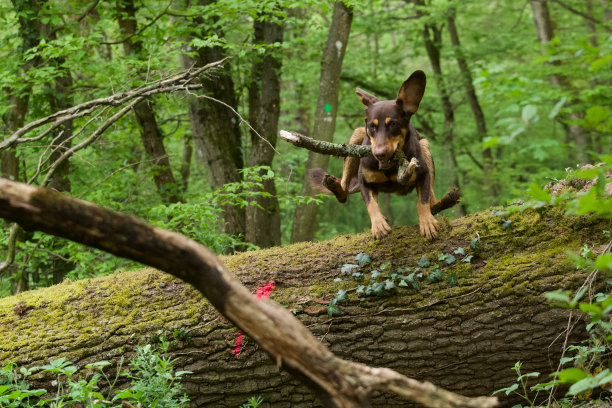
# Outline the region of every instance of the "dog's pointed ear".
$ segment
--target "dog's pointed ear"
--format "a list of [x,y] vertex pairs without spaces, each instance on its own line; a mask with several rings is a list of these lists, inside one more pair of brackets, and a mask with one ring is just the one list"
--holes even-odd
[[422,70],[418,70],[413,73],[410,76],[402,85],[398,93],[397,100],[397,104],[401,107],[404,112],[413,114],[417,112],[420,103],[425,91],[426,83],[426,75]]
[[356,88],[356,93],[362,103],[367,107],[371,106],[373,104],[379,100],[374,96],[370,94],[359,88]]

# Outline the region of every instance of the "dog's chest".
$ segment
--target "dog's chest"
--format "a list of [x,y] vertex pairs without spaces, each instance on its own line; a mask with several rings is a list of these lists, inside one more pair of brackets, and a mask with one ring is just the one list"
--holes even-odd
[[414,189],[416,183],[416,177],[411,177],[409,181],[405,184],[399,184],[397,181],[397,169],[385,171],[383,170],[373,170],[361,165],[360,172],[363,178],[363,182],[376,191],[394,193],[401,195],[406,194]]

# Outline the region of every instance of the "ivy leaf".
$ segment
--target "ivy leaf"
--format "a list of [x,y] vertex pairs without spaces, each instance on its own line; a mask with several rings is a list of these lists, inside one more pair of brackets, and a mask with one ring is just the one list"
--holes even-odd
[[445,254],[445,256],[444,261],[449,265],[456,261],[456,259],[453,255],[449,254]]
[[464,248],[460,247],[456,249],[453,253],[457,255],[465,255],[465,251]]
[[430,266],[431,264],[427,256],[425,255],[423,255],[418,262],[418,266],[422,268],[425,268]]
[[450,286],[454,286],[457,285],[459,276],[458,275],[457,273],[453,271],[452,273],[446,276],[446,281]]
[[382,273],[377,270],[373,270],[371,273],[371,277],[373,280],[377,280],[380,276],[381,274]]
[[471,261],[473,257],[473,255],[469,255],[462,259],[463,264],[464,263],[471,263]]
[[337,295],[336,298],[336,299],[338,303],[343,301],[346,300],[347,296],[347,291],[345,290],[339,290]]
[[427,278],[428,281],[433,283],[434,282],[442,280],[443,276],[443,272],[439,267],[435,267]]
[[386,291],[390,291],[396,288],[396,287],[393,281],[389,280],[386,280],[384,283],[384,288]]
[[372,260],[369,254],[365,253],[358,253],[355,258],[357,261],[360,267],[364,267],[363,266],[372,262]]
[[475,251],[479,250],[480,249],[479,245],[479,241],[477,237],[475,237],[471,239],[470,244],[470,248]]
[[341,273],[344,275],[351,273],[354,269],[356,269],[360,267],[359,265],[351,264],[343,264],[341,268]]

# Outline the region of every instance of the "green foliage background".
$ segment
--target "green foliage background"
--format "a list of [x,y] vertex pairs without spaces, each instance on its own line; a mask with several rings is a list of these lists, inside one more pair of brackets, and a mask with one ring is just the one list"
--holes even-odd
[[[383,98],[393,98],[404,79],[415,69],[424,69],[430,78],[423,103],[413,122],[430,141],[437,164],[436,193],[440,197],[449,189],[453,174],[446,174],[442,156],[443,111],[422,38],[424,23],[442,26],[441,59],[443,74],[455,111],[453,146],[464,206],[469,213],[522,197],[532,182],[539,186],[563,176],[578,164],[575,145],[564,129],[575,124],[586,130],[588,161],[597,162],[600,155],[610,153],[612,125],[612,27],[600,2],[592,2],[592,11],[587,10],[585,0],[565,0],[566,5],[590,16],[591,20],[548,1],[557,36],[545,46],[538,41],[529,3],[494,0],[428,0],[419,18],[413,2],[405,0],[348,0],[355,15],[342,72],[338,118],[334,141],[343,144],[363,120],[363,108],[353,92],[359,86]],[[128,89],[181,70],[181,55],[193,48],[221,45],[230,56],[240,115],[248,118],[248,96],[253,58],[265,50],[274,50],[283,60],[280,129],[312,128],[318,89],[322,51],[330,27],[333,2],[309,0],[247,1],[225,0],[197,3],[137,0],[138,40],[142,40],[147,58],[124,57],[116,2],[100,1],[89,15],[83,14],[92,3],[79,0],[41,2],[40,21],[56,29],[55,38],[42,39],[34,49],[24,49],[18,23],[20,17],[32,17],[25,0],[0,0],[0,83],[0,113],[5,118],[10,108],[10,90],[31,94],[25,123],[52,113],[47,98],[54,91],[50,85],[68,67],[74,82],[72,96],[75,104]],[[221,233],[220,201],[249,206],[250,200],[242,188],[262,183],[262,179],[245,179],[243,186],[229,186],[220,192],[211,188],[204,167],[192,159],[188,190],[183,192],[184,204],[163,204],[152,180],[153,167],[142,149],[134,116],[129,114],[106,131],[99,142],[73,156],[70,163],[71,195],[141,217],[161,227],[174,229],[220,252],[234,245],[233,239]],[[20,273],[27,273],[31,287],[49,285],[57,259],[69,259],[74,267],[67,275],[72,279],[104,274],[136,264],[35,232],[19,243],[16,273],[0,275],[0,296],[10,294]],[[301,189],[307,152],[279,142],[272,170],[281,204],[283,240],[289,241],[292,216]],[[157,96],[153,100],[175,175],[181,165],[185,137],[191,133],[187,97],[176,94]],[[344,205],[325,197],[319,210],[317,239],[369,229],[369,217],[357,193]],[[488,127],[487,136],[479,135],[466,98],[454,49],[444,28],[451,7],[455,7],[458,32]],[[51,140],[19,145],[17,152],[21,165],[20,179],[37,185],[45,174],[36,175],[39,158]],[[253,20],[265,17],[284,22],[285,31],[283,43],[253,45]],[[415,196],[393,197],[382,207],[394,224],[416,224]],[[487,177],[481,168],[483,149],[491,148],[495,166]],[[0,256],[5,256],[8,228],[0,229]],[[251,149],[247,125],[242,123],[244,153]],[[343,161],[332,158],[329,171],[339,176]],[[566,86],[551,85],[550,76],[563,76]],[[499,187],[493,197],[484,186],[492,181]],[[39,61],[26,73],[20,68],[25,61]],[[202,27],[193,23],[199,16],[206,22]],[[203,34],[190,41],[193,33]]]

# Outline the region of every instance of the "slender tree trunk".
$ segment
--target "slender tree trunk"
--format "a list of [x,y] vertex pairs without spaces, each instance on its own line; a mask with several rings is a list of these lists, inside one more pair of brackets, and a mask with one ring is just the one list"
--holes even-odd
[[612,21],[612,9],[611,11],[608,4],[608,0],[600,0],[601,3],[603,7],[604,22],[607,24],[611,19]]
[[[450,95],[444,79],[441,64],[441,51],[442,41],[441,32],[442,28],[436,25],[427,22],[422,29],[422,36],[432,69],[434,73],[434,80],[436,84],[442,105],[444,116],[443,130],[441,144],[442,161],[445,174],[450,179],[449,188],[460,188],[456,159],[453,142],[454,138],[454,127],[455,123],[454,110],[450,99]],[[463,204],[455,206],[455,214],[459,216],[466,214],[466,210]],[[415,0],[416,6],[423,6],[426,4],[421,0]],[[422,15],[420,10],[417,12]]]
[[[352,9],[341,1],[336,1],[334,5],[332,20],[328,37],[323,53],[321,65],[321,73],[313,133],[318,139],[332,141],[335,128],[338,103],[339,82],[343,59],[348,41],[353,14]],[[318,227],[316,221],[318,208],[316,204],[304,204],[297,207],[294,214],[291,238],[291,242],[307,241],[312,240]],[[329,156],[309,152],[306,168],[327,168],[329,161]],[[302,189],[301,195],[312,195],[313,192],[307,179],[305,178]]]
[[[473,84],[471,72],[466,58],[461,47],[458,33],[455,22],[456,14],[456,9],[450,8],[447,20],[447,26],[457,62],[462,78],[467,98],[475,121],[478,134],[478,140],[482,143],[487,136],[487,131],[485,117]],[[483,159],[484,183],[489,196],[496,197],[499,195],[499,189],[497,183],[493,178],[494,169],[495,165],[493,159],[491,148],[487,148],[482,151]]]
[[188,188],[193,151],[193,143],[191,133],[187,132],[183,135],[183,149],[181,166],[180,170],[181,180],[181,187],[183,192],[186,192]]
[[[548,7],[546,0],[530,0],[532,8],[534,22],[539,40],[543,45],[549,42],[554,38],[554,30]],[[573,159],[583,164],[588,162],[586,150],[586,137],[585,130],[580,126],[569,124],[571,125],[565,126],[567,138],[573,142],[575,148],[571,152]],[[560,75],[551,75],[550,80],[553,85],[569,89],[570,85],[568,84],[567,79]],[[577,112],[573,112],[568,115],[567,119],[571,121],[581,118],[581,113]],[[562,64],[560,60],[556,60],[551,64],[558,66]],[[574,104],[570,100],[569,105]]]
[[[260,166],[271,166],[277,139],[280,110],[280,70],[282,62],[276,50],[272,49],[267,49],[262,57],[257,57],[253,65],[251,81],[249,89],[249,121],[252,127],[251,134],[251,149],[247,163],[247,167]],[[249,205],[246,210],[246,241],[263,248],[281,244],[281,226],[280,211],[274,179],[265,179],[263,183],[263,192],[268,193],[269,197],[256,197],[257,205]],[[257,19],[254,23],[254,43],[259,45],[281,43],[283,39],[283,26],[273,21],[274,16],[262,16],[261,20]]]
[[[11,0],[18,17],[19,26],[18,30],[21,43],[18,49],[22,63],[18,74],[25,77],[29,70],[41,63],[41,58],[37,56],[33,59],[26,61],[24,57],[24,53],[38,45],[42,30],[42,22],[38,17],[41,9],[45,6],[45,1],[34,0],[24,1]],[[10,107],[3,117],[4,126],[3,133],[7,135],[23,126],[27,115],[31,88],[29,84],[23,89],[5,89],[4,91],[9,94]],[[2,176],[16,181],[20,180],[19,173],[20,166],[16,148],[10,148],[3,151],[0,155]],[[20,272],[12,265],[10,265],[11,274],[18,274],[13,291],[17,293],[28,290],[29,277],[25,269]],[[19,227],[14,230],[17,240],[25,240],[25,235],[23,229]],[[8,250],[16,251],[16,244]],[[14,259],[15,252],[9,258]]]
[[[206,169],[211,184],[214,188],[219,188],[228,183],[234,183],[242,181],[242,177],[239,171],[244,167],[239,119],[232,110],[237,111],[237,99],[235,94],[234,83],[230,74],[230,64],[226,62],[223,69],[212,73],[208,73],[200,79],[203,85],[205,94],[215,100],[194,97],[190,101],[190,112],[192,135],[197,160],[203,164]],[[223,209],[224,232],[235,237],[244,239],[246,227],[246,209],[226,204]],[[183,55],[183,63],[185,67],[195,66],[200,67],[213,62],[221,60],[226,57],[225,52],[222,47],[215,46],[196,49],[194,57]],[[196,27],[205,36],[210,22],[199,17],[193,20]],[[205,5],[215,4],[210,0],[201,0],[198,4]],[[223,35],[219,28],[215,30],[219,37]]]
[[[178,186],[173,175],[169,158],[163,143],[163,135],[157,123],[152,100],[145,100],[133,107],[140,130],[141,138],[146,154],[152,158],[154,167],[153,177],[158,191],[164,202],[171,203],[181,201],[178,192]],[[131,36],[137,33],[136,6],[133,0],[117,0],[118,22],[122,34],[127,37],[123,43],[125,56],[133,54],[137,59],[142,57],[143,48],[140,40],[134,41]]]

